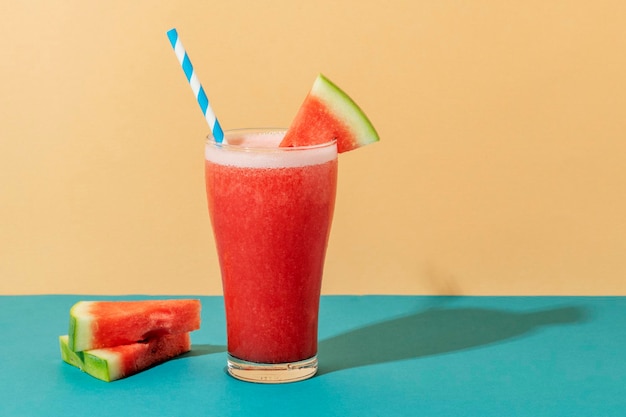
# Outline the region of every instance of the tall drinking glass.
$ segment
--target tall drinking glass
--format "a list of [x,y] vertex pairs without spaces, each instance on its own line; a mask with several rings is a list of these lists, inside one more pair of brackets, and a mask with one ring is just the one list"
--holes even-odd
[[247,129],[226,132],[226,144],[219,144],[208,139],[205,152],[207,200],[220,264],[226,313],[228,349],[228,372],[236,378],[252,382],[275,383],[299,381],[313,376],[317,370],[317,335],[319,302],[324,262],[334,208],[337,179],[337,150],[335,142],[303,147],[285,148],[277,147],[285,132],[277,129]]

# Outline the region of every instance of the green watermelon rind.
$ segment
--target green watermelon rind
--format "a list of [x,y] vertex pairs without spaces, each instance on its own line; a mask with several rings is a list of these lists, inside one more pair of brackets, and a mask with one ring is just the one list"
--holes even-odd
[[105,349],[94,349],[96,350],[86,351],[84,355],[84,361],[85,371],[89,374],[97,378],[110,383],[113,380],[119,379],[123,376],[120,370],[120,366],[114,354],[107,353]]
[[363,111],[353,99],[324,75],[319,74],[311,90],[311,94],[321,100],[338,119],[353,133],[358,147],[379,141],[379,135],[369,119]]
[[76,352],[72,350],[69,346],[69,339],[68,335],[59,336],[59,341],[62,359],[66,362],[80,369],[84,368],[83,367],[83,352]]
[[69,336],[68,344],[69,348],[74,351],[81,351],[86,349],[92,337],[91,328],[91,318],[88,313],[91,302],[85,301],[79,301],[71,307],[70,312],[68,338]]
[[59,339],[62,360],[67,363],[96,378],[107,382],[111,382],[111,373],[109,368],[109,364],[107,360],[98,356],[92,352],[76,352],[72,350],[69,345],[69,335],[61,335]]

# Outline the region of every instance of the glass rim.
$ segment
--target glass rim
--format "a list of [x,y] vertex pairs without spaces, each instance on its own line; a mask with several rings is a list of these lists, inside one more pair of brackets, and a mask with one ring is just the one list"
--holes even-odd
[[[289,147],[275,147],[253,146],[248,146],[237,144],[231,144],[226,141],[224,142],[216,142],[210,132],[206,137],[206,144],[229,150],[256,152],[283,152],[294,151],[311,150],[323,148],[335,145],[338,140],[335,139],[322,143],[310,145],[305,145]],[[259,128],[240,128],[225,130],[224,133],[224,138],[226,139],[228,135],[236,134],[257,133],[283,133],[287,131],[287,128],[281,127],[261,127]]]

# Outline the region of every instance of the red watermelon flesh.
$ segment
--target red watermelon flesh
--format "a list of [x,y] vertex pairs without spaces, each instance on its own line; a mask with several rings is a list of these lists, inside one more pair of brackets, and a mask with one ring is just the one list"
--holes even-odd
[[191,350],[190,333],[179,333],[177,334],[169,334],[158,337],[153,337],[145,342],[123,345],[107,348],[89,350],[81,352],[75,352],[70,349],[68,336],[59,337],[62,358],[66,362],[97,378],[108,382],[130,376],[180,355]]
[[200,328],[200,300],[190,299],[173,299],[171,300],[113,301],[82,301],[75,304],[70,311],[70,321],[68,346],[73,351],[80,351],[131,344],[158,336],[169,334],[186,333]]
[[355,102],[343,91],[321,73],[315,81],[311,90],[308,94],[297,113],[280,145],[282,147],[306,146],[321,144],[334,140],[337,142],[337,150],[340,154],[380,140],[377,132],[365,114]]

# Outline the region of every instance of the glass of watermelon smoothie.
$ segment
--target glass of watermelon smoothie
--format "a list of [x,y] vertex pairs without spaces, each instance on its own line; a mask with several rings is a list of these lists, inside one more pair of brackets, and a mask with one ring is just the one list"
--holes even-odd
[[337,179],[337,147],[335,141],[319,145],[298,147],[277,147],[286,131],[277,129],[246,129],[226,132],[226,144],[207,141],[205,154],[207,200],[220,264],[226,312],[228,349],[228,372],[234,377],[247,381],[269,383],[293,382],[311,377],[317,372],[317,336],[319,301],[324,261],[334,208]]

